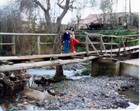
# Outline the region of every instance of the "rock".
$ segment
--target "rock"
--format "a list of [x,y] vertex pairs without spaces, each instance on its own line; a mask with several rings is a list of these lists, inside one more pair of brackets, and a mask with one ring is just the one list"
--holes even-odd
[[55,98],[55,97],[49,94],[47,94],[43,92],[29,88],[25,88],[23,92],[24,92],[24,93],[27,97],[28,98],[34,99],[37,100],[46,100],[44,99],[50,100],[54,100]]
[[119,107],[124,108],[125,108],[131,105],[127,104],[129,103],[124,100],[117,100],[113,103]]
[[46,108],[46,110],[61,110],[56,106],[48,106],[50,107]]
[[44,106],[45,104],[45,102],[43,101],[36,101],[36,105],[39,106]]
[[0,79],[2,80],[5,76],[5,74],[4,73],[0,73]]

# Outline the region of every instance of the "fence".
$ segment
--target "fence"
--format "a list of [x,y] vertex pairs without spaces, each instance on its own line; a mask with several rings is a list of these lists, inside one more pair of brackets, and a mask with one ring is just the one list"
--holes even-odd
[[[93,33],[88,33],[86,36],[85,45],[86,43],[86,50],[88,54],[89,50],[89,43],[92,47],[94,51],[95,50],[98,55],[99,55],[99,50],[96,50],[99,48],[94,46],[97,45],[101,46],[100,47],[100,55],[103,52],[107,54],[109,52],[110,52],[110,51],[108,51],[107,50],[107,45],[108,45],[111,47],[108,49],[111,50],[111,55],[112,58],[112,50],[116,48],[118,48],[118,55],[120,55],[120,50],[122,47],[126,55],[127,53],[127,52],[126,48],[131,46],[138,45],[139,37],[138,33],[137,35],[133,35],[119,36],[109,35],[105,35]],[[92,37],[93,38],[95,39],[96,37],[96,41],[91,41]]]
[[[89,53],[90,49],[94,50],[97,55],[104,54],[104,53],[106,54],[110,52],[112,57],[113,48],[117,48],[118,52],[117,50],[118,55],[120,55],[120,49],[123,47],[124,52],[127,53],[126,47],[133,45],[137,45],[138,44],[139,36],[138,34],[136,35],[117,36],[111,35],[105,35],[94,33],[88,33],[85,35],[81,35],[79,36],[84,36],[85,41],[83,42],[80,41],[80,44],[84,44],[84,48],[86,48],[87,55]],[[26,36],[35,37],[37,38],[35,43],[37,47],[37,54],[41,54],[41,46],[44,45],[54,44],[54,38],[51,37],[54,37],[58,35],[56,34],[50,34],[34,33],[0,33],[0,39],[2,42],[2,36],[8,36],[12,37],[12,42],[10,43],[0,43],[0,46],[4,45],[8,45],[12,46],[12,55],[15,55],[16,53],[16,37],[21,37]],[[52,40],[51,42],[41,41],[41,37],[45,37],[46,38],[50,37],[52,38]],[[91,45],[91,48],[89,48],[89,45]],[[21,40],[20,42],[22,42]]]
[[[26,36],[34,37],[38,38],[36,39],[37,53],[40,54],[41,54],[41,45],[53,44],[54,43],[41,42],[41,37],[45,36],[46,37],[50,36],[53,37],[57,36],[57,34],[49,34],[35,33],[0,33],[1,37],[0,35],[1,39],[2,42],[2,36],[7,36],[12,37],[12,42],[10,43],[0,43],[1,46],[8,45],[12,46],[12,55],[15,55],[16,53],[16,37],[21,37]],[[20,42],[22,42],[21,40]]]

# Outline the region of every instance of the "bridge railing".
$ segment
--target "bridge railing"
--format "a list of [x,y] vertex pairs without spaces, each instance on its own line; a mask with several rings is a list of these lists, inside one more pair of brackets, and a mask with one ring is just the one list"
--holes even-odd
[[[16,39],[17,37],[21,37],[21,38],[26,36],[30,38],[34,38],[32,37],[37,38],[33,40],[37,41],[35,43],[36,48],[37,46],[37,53],[40,54],[41,54],[41,45],[43,45],[54,44],[51,42],[52,43],[47,43],[46,41],[42,42],[41,39],[43,37],[47,37],[47,39],[49,35],[49,37],[53,37],[57,36],[57,34],[52,34],[46,33],[48,34],[36,33],[0,33],[0,46],[11,46],[12,48],[11,47],[12,51],[12,55],[15,55],[16,53]],[[11,37],[12,41],[11,39],[12,42],[9,42],[3,43],[2,40],[5,36]],[[24,43],[25,46],[28,44]],[[21,43],[24,41],[19,41]],[[53,41],[54,39],[54,38],[51,40]],[[31,43],[31,41],[28,42]]]
[[[119,36],[109,35],[105,35],[94,33],[88,33],[85,38],[86,50],[88,54],[89,52],[89,43],[93,49],[98,55],[103,53],[104,54],[110,53],[112,58],[113,51],[114,52],[115,52],[119,55],[120,55],[120,51],[123,47],[123,51],[126,55],[127,53],[126,47],[127,48],[131,46],[138,45],[139,37],[139,35],[138,34],[134,35]],[[114,50],[115,49],[117,50]]]
[[[138,34],[136,35],[117,36],[111,35],[105,35],[94,33],[87,33],[87,35],[85,37],[85,42],[84,42],[86,49],[87,55],[89,52],[90,51],[96,51],[94,52],[98,55],[102,54],[106,54],[110,53],[112,57],[113,52],[117,52],[119,55],[122,47],[123,49],[123,50],[126,54],[127,52],[126,48],[129,46],[133,45],[137,45],[139,40],[139,36]],[[37,41],[35,42],[37,53],[37,54],[41,54],[41,50],[45,49],[46,51],[47,47],[43,48],[40,47],[43,45],[52,45],[54,41],[53,41],[55,36],[57,36],[57,34],[51,34],[33,33],[0,33],[0,46],[7,45],[12,47],[12,55],[15,55],[16,53],[16,38],[19,37],[27,36],[31,38],[37,38],[33,41]],[[12,38],[12,42],[6,43],[1,43],[3,36],[7,36]],[[52,41],[48,43],[47,41],[41,41],[41,38],[46,37],[44,38],[48,38],[48,36],[52,38],[53,39]],[[117,51],[112,50],[116,48]],[[27,45],[26,43],[23,45]],[[23,41],[18,41],[21,42]],[[31,42],[30,40],[29,42]],[[81,44],[81,41],[80,42]],[[82,43],[83,45],[83,42]]]

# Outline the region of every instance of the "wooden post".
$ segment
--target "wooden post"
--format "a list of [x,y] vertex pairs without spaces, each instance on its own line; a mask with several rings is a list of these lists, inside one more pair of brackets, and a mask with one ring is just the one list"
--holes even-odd
[[121,41],[124,48],[125,54],[127,54],[127,52],[125,46],[123,39],[123,37],[121,37]]
[[38,54],[42,53],[41,52],[40,41],[40,36],[38,34],[37,38],[37,42]]
[[87,36],[88,41],[91,45],[94,50],[95,50],[98,55],[100,55],[95,47],[89,38]]
[[15,55],[16,53],[15,47],[16,49],[15,42],[15,36],[12,36],[12,44],[13,42],[12,49],[12,55]]
[[121,46],[122,42],[121,44],[121,37],[120,40],[118,51],[118,57],[120,54],[120,50]]
[[112,57],[112,48],[113,38],[111,36],[111,59]]
[[86,38],[85,42],[86,40],[86,52],[88,55],[89,51],[89,45],[88,36],[87,34],[85,40]]
[[92,59],[91,70],[91,76],[94,77],[98,75],[99,69],[99,61],[98,63],[99,59],[99,58],[95,59]]
[[[2,35],[0,35],[0,43],[2,43]],[[2,50],[2,45],[0,45],[0,50]]]
[[100,45],[101,49],[101,53],[102,51],[102,47],[104,51],[105,49],[105,55],[107,53],[106,50],[103,40],[102,34],[100,37],[100,43],[101,47]]
[[100,53],[102,53],[103,47],[103,46],[102,43],[103,45],[102,40],[102,34],[100,37]]

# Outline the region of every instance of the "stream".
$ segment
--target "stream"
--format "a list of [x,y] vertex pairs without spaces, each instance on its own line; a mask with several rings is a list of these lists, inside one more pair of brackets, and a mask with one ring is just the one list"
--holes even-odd
[[[72,70],[68,69],[64,69],[64,74],[67,78],[72,79],[74,80],[72,81],[66,81],[58,83],[55,84],[54,87],[62,86],[66,86],[58,91],[62,92],[66,92],[66,96],[61,98],[62,97],[57,98],[57,100],[53,101],[43,101],[42,106],[36,106],[36,101],[32,100],[28,100],[24,101],[24,96],[21,94],[17,94],[13,97],[7,98],[9,97],[5,97],[1,98],[0,99],[1,104],[3,102],[6,106],[10,107],[9,109],[15,110],[21,108],[19,109],[26,110],[41,110],[58,109],[65,110],[72,109],[70,110],[77,109],[85,109],[83,110],[90,109],[125,109],[136,109],[139,103],[139,93],[134,90],[129,89],[124,91],[114,92],[114,91],[119,89],[122,85],[126,84],[130,80],[135,82],[135,78],[133,81],[133,77],[124,77],[126,76],[118,77],[98,77],[94,78],[89,75],[87,76],[75,76],[76,73],[80,74],[84,68],[80,68],[78,69],[74,69]],[[43,76],[51,78],[55,75],[55,71],[56,70],[52,69],[36,68],[38,69],[29,69],[26,71],[28,75],[34,76],[34,75],[39,77]],[[123,102],[127,105],[122,107],[123,106],[117,106],[122,102]],[[33,79],[29,78],[29,83],[31,83]],[[131,82],[127,84],[134,84],[136,83]],[[68,95],[72,92],[74,92],[74,94]],[[94,87],[91,87],[93,83]],[[116,90],[112,90],[113,87]],[[118,80],[120,84],[117,83]],[[125,103],[127,101],[128,105]],[[107,102],[105,104],[104,100],[105,101]],[[102,89],[99,88],[101,87]],[[96,92],[99,91],[98,93]],[[68,97],[70,96],[71,98]],[[116,99],[111,99],[114,98]]]

